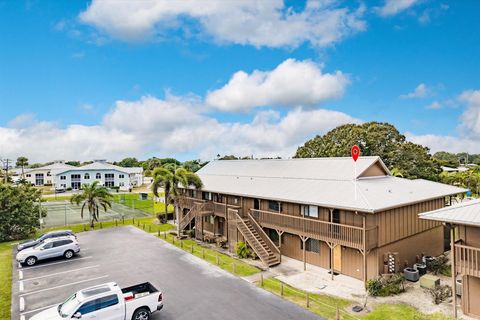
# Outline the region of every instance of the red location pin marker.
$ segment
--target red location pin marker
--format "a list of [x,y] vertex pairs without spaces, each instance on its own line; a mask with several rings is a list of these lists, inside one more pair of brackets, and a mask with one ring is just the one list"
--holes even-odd
[[360,149],[357,145],[353,145],[355,146],[352,146],[351,151],[351,155],[354,161],[356,162],[360,154]]

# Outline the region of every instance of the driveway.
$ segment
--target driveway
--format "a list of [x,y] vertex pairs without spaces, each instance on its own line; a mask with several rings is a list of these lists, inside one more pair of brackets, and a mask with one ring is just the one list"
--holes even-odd
[[164,292],[164,309],[154,315],[152,319],[173,319],[177,320],[206,319],[240,319],[245,320],[262,319],[274,319],[278,320],[289,319],[321,319],[313,314],[293,304],[263,290],[167,243],[132,226],[81,233],[77,236],[83,250],[80,255],[69,261],[57,260],[40,263],[36,266],[19,268],[14,262],[12,306],[12,319],[28,319],[46,307],[57,304],[79,289],[114,280],[122,287],[148,281]]

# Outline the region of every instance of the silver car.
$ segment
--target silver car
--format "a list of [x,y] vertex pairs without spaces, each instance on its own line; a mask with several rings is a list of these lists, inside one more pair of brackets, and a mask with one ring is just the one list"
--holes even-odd
[[33,247],[25,249],[17,253],[16,258],[19,263],[24,264],[28,266],[33,266],[40,260],[48,259],[62,256],[66,259],[72,258],[76,253],[80,252],[80,247],[78,243],[76,238],[72,236],[66,237],[60,237],[48,239]]

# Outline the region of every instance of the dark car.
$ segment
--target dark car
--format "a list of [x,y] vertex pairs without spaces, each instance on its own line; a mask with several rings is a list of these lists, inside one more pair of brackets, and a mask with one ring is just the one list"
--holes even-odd
[[69,230],[58,230],[56,231],[52,231],[44,234],[36,239],[31,240],[27,240],[17,245],[17,250],[19,251],[35,246],[40,243],[44,241],[46,239],[58,237],[72,236],[76,237],[75,233],[73,231]]

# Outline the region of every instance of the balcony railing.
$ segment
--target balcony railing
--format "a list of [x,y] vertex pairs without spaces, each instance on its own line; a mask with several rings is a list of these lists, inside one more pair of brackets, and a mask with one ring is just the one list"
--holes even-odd
[[[341,245],[358,249],[364,249],[363,243],[364,231],[362,227],[351,226],[290,215],[259,210],[250,209],[251,216],[263,227],[281,230],[290,233],[305,236],[323,241],[332,242]],[[370,249],[377,246],[377,228],[373,227],[365,230],[365,237],[366,249]]]
[[473,247],[460,244],[455,244],[455,264],[457,273],[479,277],[480,277],[480,248]]

